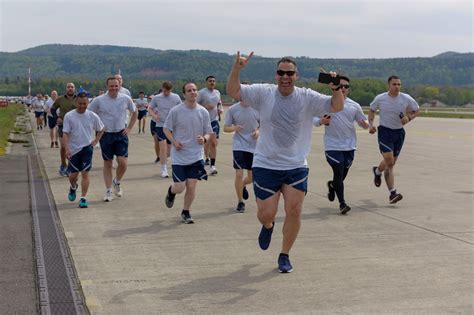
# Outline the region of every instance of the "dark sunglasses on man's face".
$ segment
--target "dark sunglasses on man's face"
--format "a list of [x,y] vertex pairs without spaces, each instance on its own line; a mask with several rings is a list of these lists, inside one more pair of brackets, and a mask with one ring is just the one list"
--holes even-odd
[[340,84],[341,89],[342,88],[349,89],[350,87],[350,85],[348,84]]
[[278,70],[276,71],[277,75],[282,76],[286,75],[285,74],[289,76],[293,76],[296,72],[297,71],[290,71]]

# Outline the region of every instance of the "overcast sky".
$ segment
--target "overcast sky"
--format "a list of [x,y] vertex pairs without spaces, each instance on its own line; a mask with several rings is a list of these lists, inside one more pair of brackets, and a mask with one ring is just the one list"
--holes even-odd
[[83,1],[0,0],[0,52],[14,52],[44,44],[89,44],[112,45],[181,50],[199,49],[232,54],[239,50],[246,54],[252,50],[258,55],[268,57],[280,57],[284,55],[320,58],[362,58],[429,57],[446,51],[473,52],[473,18],[474,12],[472,0],[435,0],[431,1],[413,0],[324,0],[288,1],[236,0],[205,1],[199,0],[113,1],[109,0]]

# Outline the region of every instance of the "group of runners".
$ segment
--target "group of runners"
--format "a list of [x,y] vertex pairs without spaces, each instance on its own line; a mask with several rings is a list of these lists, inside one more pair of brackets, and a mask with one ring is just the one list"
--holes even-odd
[[[285,216],[281,251],[278,260],[279,272],[287,273],[293,270],[289,257],[289,253],[298,235],[304,198],[307,191],[309,170],[306,159],[310,149],[313,126],[324,126],[324,142],[326,159],[333,171],[333,178],[327,182],[329,200],[334,201],[338,197],[340,213],[345,214],[351,210],[344,197],[344,181],[353,162],[357,143],[355,123],[373,134],[377,132],[382,161],[372,168],[375,186],[380,187],[383,173],[389,193],[389,203],[396,203],[403,198],[395,187],[393,170],[403,145],[405,133],[403,127],[417,116],[420,107],[414,99],[401,91],[401,79],[395,76],[388,77],[388,91],[379,95],[372,101],[367,119],[359,104],[349,98],[350,78],[329,72],[339,83],[328,83],[333,95],[324,95],[310,89],[297,87],[298,71],[295,59],[284,57],[278,61],[275,76],[276,84],[248,84],[240,82],[240,71],[249,64],[254,52],[245,57],[238,52],[226,84],[226,94],[238,101],[225,111],[224,132],[233,132],[233,165],[235,170],[236,212],[244,212],[249,193],[247,186],[252,183],[257,205],[257,217],[262,225],[258,240],[261,250],[267,250],[270,245],[280,198],[283,194]],[[155,162],[161,162],[161,177],[168,177],[168,157],[171,158],[172,182],[167,191],[165,201],[166,207],[173,207],[176,195],[185,193],[181,218],[185,224],[194,223],[190,208],[195,198],[197,182],[208,177],[205,165],[209,163],[210,175],[217,175],[216,162],[218,141],[220,130],[219,117],[223,112],[220,92],[215,88],[217,79],[213,76],[206,77],[206,87],[198,91],[195,82],[187,82],[182,88],[183,100],[173,92],[171,81],[164,82],[159,93],[148,100],[141,91],[137,100],[132,100],[129,91],[122,87],[122,78],[118,75],[106,79],[107,91],[90,102],[86,92],[75,93],[74,83],[68,83],[65,95],[58,97],[51,106],[51,115],[57,122],[61,148],[61,175],[68,175],[70,183],[68,197],[70,201],[76,200],[79,172],[82,176],[79,208],[87,207],[87,193],[94,146],[100,143],[103,161],[103,175],[106,191],[103,200],[109,202],[123,195],[121,181],[127,169],[128,147],[128,136],[138,119],[139,133],[145,133],[145,118],[151,116],[150,129],[154,139],[157,157]],[[378,110],[380,118],[379,125],[375,126],[375,114]],[[114,156],[117,163],[115,175],[112,168]]]

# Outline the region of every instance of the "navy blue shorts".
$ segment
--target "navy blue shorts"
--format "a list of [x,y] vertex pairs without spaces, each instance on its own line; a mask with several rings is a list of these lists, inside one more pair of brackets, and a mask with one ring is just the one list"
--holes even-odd
[[67,169],[68,173],[86,172],[90,171],[92,167],[93,148],[91,145],[84,147],[77,153],[73,155],[69,161]]
[[147,110],[139,110],[138,113],[138,120],[139,120],[143,119],[146,115],[147,114]]
[[328,150],[330,151],[325,151],[326,159],[328,163],[332,166],[342,166],[345,168],[350,168],[354,159],[354,156],[355,150],[345,151],[336,151]]
[[171,143],[166,136],[163,130],[163,127],[157,127],[155,128],[156,132],[156,135],[159,141],[162,141],[166,140],[168,144],[172,144]]
[[204,166],[204,162],[205,161],[201,160],[189,165],[172,165],[172,176],[174,182],[184,182],[188,179],[194,179],[203,180],[201,179],[207,180],[207,174]]
[[400,153],[404,143],[405,135],[405,131],[403,128],[397,129],[392,129],[382,126],[378,126],[378,137],[379,149],[381,153],[393,152],[393,154],[396,158]]
[[244,151],[233,151],[233,165],[234,169],[238,170],[241,169],[252,170],[253,157],[254,155],[253,153]]
[[220,126],[218,121],[216,120],[212,121],[211,122],[211,126],[213,131],[216,136],[217,140],[219,138],[220,130]]
[[122,131],[112,133],[106,131],[100,140],[100,145],[102,153],[102,157],[105,161],[109,160],[113,160],[114,156],[123,157],[128,157],[128,136],[122,134]]
[[35,118],[40,118],[43,114],[45,112],[36,112],[35,110],[34,114],[35,112]]
[[152,136],[155,136],[156,132],[156,122],[152,120],[150,122],[150,132]]
[[50,116],[46,117],[48,118],[48,127],[51,129],[55,128],[56,126],[57,119],[54,117]]
[[253,177],[254,193],[258,199],[264,200],[272,196],[279,191],[280,191],[283,184],[291,186],[306,193],[307,191],[307,184],[309,169],[307,168],[299,168],[288,170],[275,170],[257,167],[253,167]]

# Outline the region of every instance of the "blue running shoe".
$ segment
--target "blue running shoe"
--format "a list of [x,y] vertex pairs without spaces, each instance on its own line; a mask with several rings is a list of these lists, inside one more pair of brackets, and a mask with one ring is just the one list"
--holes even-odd
[[262,225],[262,228],[258,238],[259,244],[261,249],[264,250],[268,249],[269,246],[271,241],[271,238],[274,226],[274,222],[273,221],[272,226],[270,229],[264,228],[266,227]]
[[70,201],[74,201],[76,198],[76,196],[77,184],[75,188],[74,188],[71,186],[69,190],[68,196],[68,200]]
[[79,208],[88,208],[88,203],[86,199],[87,198],[81,197],[79,203]]
[[278,268],[280,273],[289,273],[293,271],[293,269],[288,256],[280,254],[279,258],[278,259]]

